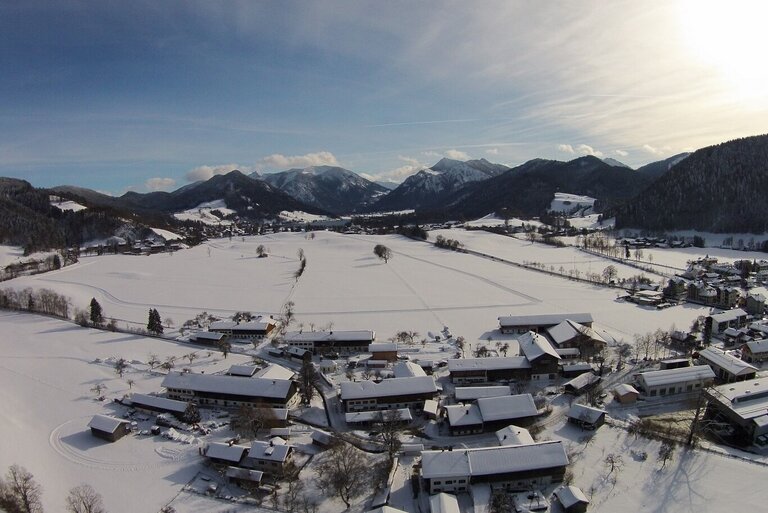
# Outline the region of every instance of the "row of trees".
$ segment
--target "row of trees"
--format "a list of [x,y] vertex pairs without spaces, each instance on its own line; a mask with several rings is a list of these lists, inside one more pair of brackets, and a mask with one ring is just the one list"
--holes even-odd
[[[43,513],[42,496],[42,488],[31,473],[21,466],[14,464],[9,467],[4,479],[0,478],[0,510],[9,513]],[[71,489],[66,499],[66,512],[71,513],[106,513],[101,495],[89,485],[83,484]]]
[[34,290],[30,288],[26,288],[21,290],[11,289],[0,289],[0,308],[14,310],[20,310],[45,314],[68,319],[71,305],[69,298],[49,289],[40,289]]

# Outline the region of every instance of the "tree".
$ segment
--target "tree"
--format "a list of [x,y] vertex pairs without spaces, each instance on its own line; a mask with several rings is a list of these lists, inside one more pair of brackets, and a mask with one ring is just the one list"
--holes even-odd
[[303,363],[299,373],[299,386],[303,404],[309,405],[314,396],[316,391],[315,388],[319,381],[318,373],[314,365],[310,360],[303,361]]
[[267,253],[266,249],[264,245],[258,245],[256,249],[256,253],[259,258],[262,258],[267,257]]
[[201,416],[197,407],[194,403],[190,402],[187,406],[182,416],[182,420],[186,423],[191,424],[195,424],[201,421]]
[[401,424],[403,419],[399,410],[393,409],[378,412],[375,423],[379,429],[384,447],[390,462],[392,462],[395,456],[400,449],[402,445],[400,438]]
[[461,352],[462,357],[464,357],[466,346],[466,341],[464,337],[460,336],[456,338],[455,344],[456,348]]
[[405,343],[409,345],[413,345],[416,339],[419,335],[417,331],[407,330],[398,332],[395,336],[395,340],[401,343]]
[[70,513],[106,513],[101,495],[91,486],[86,483],[71,489],[66,499],[66,510]]
[[317,475],[316,482],[319,488],[326,493],[339,497],[349,508],[352,499],[360,495],[367,489],[366,484],[369,479],[370,470],[368,461],[359,450],[347,443],[337,439],[322,456],[322,460],[317,466]]
[[89,318],[91,323],[95,326],[101,326],[104,321],[102,307],[95,298],[92,298],[90,302],[89,309]]
[[163,334],[163,327],[161,318],[157,309],[150,309],[149,311],[147,327],[147,331],[151,333],[159,334]]
[[127,383],[129,385],[129,389],[132,389],[132,387],[135,383],[135,380],[131,379],[127,379],[129,380],[126,380],[126,385]]
[[660,448],[659,446],[658,458],[661,463],[661,469],[664,469],[669,459],[671,459],[674,454],[675,448],[675,443],[670,440],[666,439],[662,441]]
[[199,357],[197,353],[196,352],[192,352],[185,355],[183,356],[189,360],[189,364],[191,365],[195,359],[196,359]]
[[232,345],[229,341],[225,339],[222,339],[216,343],[218,348],[222,353],[226,360],[227,356],[231,350]]
[[168,356],[165,361],[161,364],[161,368],[162,368],[167,371],[169,371],[175,367],[175,357],[171,356]]
[[614,472],[619,472],[623,467],[624,463],[623,458],[619,455],[611,453],[606,456],[605,461],[605,466],[607,467],[609,476]]
[[374,247],[373,252],[379,259],[384,260],[386,264],[391,257],[392,259],[392,251],[387,247],[381,244],[378,244]]
[[24,513],[43,513],[43,508],[41,500],[42,494],[42,488],[34,479],[33,475],[24,468],[16,464],[9,467],[4,480],[0,480],[0,509],[13,513],[17,512]]
[[149,358],[147,364],[151,367],[149,368],[153,369],[161,363],[157,354],[151,353],[150,352]]
[[97,397],[101,396],[102,392],[107,388],[104,384],[100,383],[96,383],[90,390],[94,392]]
[[242,435],[249,438],[256,438],[260,430],[266,427],[270,427],[276,422],[277,418],[272,407],[261,405],[244,404],[239,408],[234,420],[233,427]]
[[602,276],[605,282],[608,283],[612,282],[616,277],[618,273],[617,268],[613,265],[609,265],[605,267],[602,273]]
[[125,372],[128,367],[128,361],[123,358],[119,358],[115,363],[114,365],[116,374],[121,378],[122,378]]

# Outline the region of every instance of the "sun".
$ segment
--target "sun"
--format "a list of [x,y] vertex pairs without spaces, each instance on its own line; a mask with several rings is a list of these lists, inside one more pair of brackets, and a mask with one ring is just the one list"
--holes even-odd
[[681,0],[679,12],[682,38],[691,53],[693,58],[720,75],[727,83],[734,100],[746,103],[768,104],[768,27],[765,23],[768,19],[768,3],[764,0]]

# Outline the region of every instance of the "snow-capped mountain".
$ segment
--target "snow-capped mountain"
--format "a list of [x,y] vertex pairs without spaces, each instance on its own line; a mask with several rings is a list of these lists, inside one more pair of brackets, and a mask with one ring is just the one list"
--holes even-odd
[[356,212],[373,202],[377,198],[388,193],[387,189],[366,179],[355,173],[340,167],[326,166],[314,166],[301,169],[292,169],[282,172],[262,175],[261,179],[281,191],[300,201],[337,214],[343,214]]
[[484,159],[467,161],[465,162],[444,158],[430,168],[424,169],[409,177],[398,187],[380,200],[374,206],[375,210],[390,211],[412,208],[419,209],[427,209],[441,207],[447,199],[453,196],[466,184],[482,181],[504,173],[510,168],[506,166],[492,163]]
[[610,157],[600,159],[604,162],[612,166],[619,167],[623,167],[631,169],[631,167],[626,164],[615,159]]

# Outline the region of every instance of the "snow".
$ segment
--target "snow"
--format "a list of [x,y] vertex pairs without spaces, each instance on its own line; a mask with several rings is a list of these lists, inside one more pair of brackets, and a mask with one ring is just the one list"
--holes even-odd
[[0,267],[4,267],[16,263],[21,263],[36,260],[45,260],[48,256],[56,254],[55,252],[37,252],[24,257],[24,249],[16,246],[0,245]]
[[290,221],[295,222],[308,223],[320,221],[328,221],[332,219],[330,217],[314,214],[308,213],[301,211],[281,211],[279,214],[279,218],[284,221]]
[[371,398],[395,396],[413,394],[434,393],[438,392],[433,378],[429,376],[415,376],[417,377],[397,378],[387,379],[377,383],[371,381],[349,382],[345,382],[341,383],[341,397],[343,401]]
[[62,211],[70,211],[77,212],[82,210],[87,209],[87,207],[74,201],[70,200],[66,200],[58,196],[52,195],[49,198],[51,205],[56,207]]
[[550,211],[563,212],[568,212],[576,208],[580,208],[593,207],[596,200],[597,199],[587,196],[565,193],[555,193],[554,197],[550,205]]
[[170,231],[158,228],[151,228],[152,231],[157,235],[161,237],[166,241],[176,240],[180,240],[183,238],[177,234]]
[[210,212],[215,209],[225,216],[231,215],[236,213],[234,210],[227,208],[225,200],[221,199],[203,203],[193,208],[174,214],[174,218],[184,221],[196,221],[211,225],[229,225],[233,222],[228,220],[224,220]]

